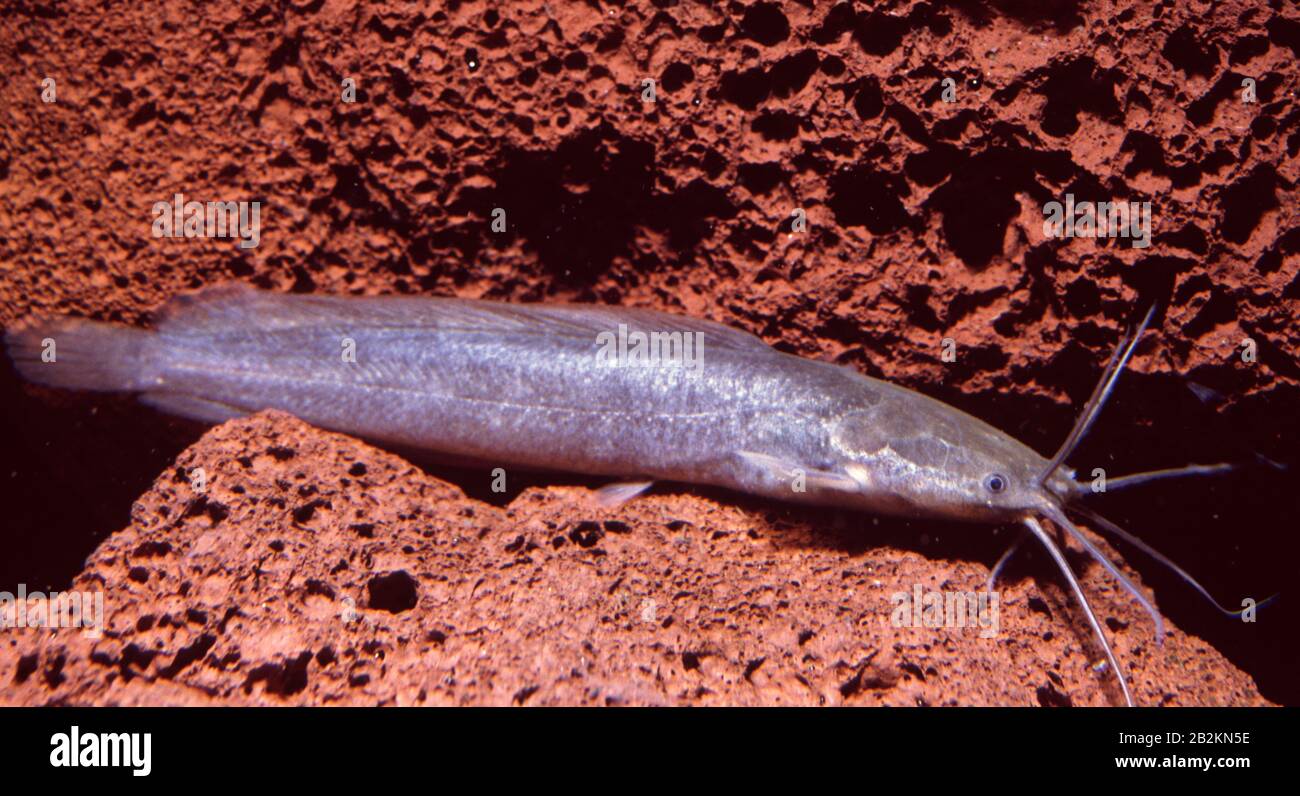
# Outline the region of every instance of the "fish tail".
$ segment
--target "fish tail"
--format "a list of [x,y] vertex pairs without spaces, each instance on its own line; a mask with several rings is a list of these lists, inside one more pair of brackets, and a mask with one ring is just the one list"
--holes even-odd
[[18,372],[24,379],[40,385],[69,389],[104,391],[133,391],[143,389],[148,381],[148,364],[144,350],[153,332],[124,326],[66,317],[38,320],[4,333],[5,346]]

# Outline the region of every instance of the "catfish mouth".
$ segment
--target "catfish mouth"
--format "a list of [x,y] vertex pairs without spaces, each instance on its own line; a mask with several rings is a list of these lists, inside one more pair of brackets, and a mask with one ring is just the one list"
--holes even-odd
[[1077,481],[1074,477],[1074,470],[1063,470],[1053,474],[1043,481],[1041,485],[1043,489],[1054,501],[1057,508],[1063,509],[1076,503],[1088,491],[1088,485]]

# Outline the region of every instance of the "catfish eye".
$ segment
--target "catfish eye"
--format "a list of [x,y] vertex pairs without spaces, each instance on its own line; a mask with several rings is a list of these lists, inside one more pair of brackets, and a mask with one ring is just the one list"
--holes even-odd
[[1006,489],[1008,482],[1006,477],[997,473],[995,473],[988,476],[985,480],[984,484],[986,489],[991,493],[996,494],[1001,493]]

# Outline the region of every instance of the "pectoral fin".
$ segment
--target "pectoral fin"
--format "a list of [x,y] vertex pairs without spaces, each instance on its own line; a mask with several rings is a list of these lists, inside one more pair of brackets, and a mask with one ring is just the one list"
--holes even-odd
[[653,485],[655,481],[641,481],[639,482],[622,482],[610,484],[596,490],[594,499],[597,504],[604,508],[615,508],[645,492]]
[[771,455],[748,451],[741,451],[737,454],[746,464],[762,473],[764,477],[785,485],[796,491],[816,490],[858,492],[861,486],[857,480],[847,473],[811,468],[805,466],[798,462],[779,458]]

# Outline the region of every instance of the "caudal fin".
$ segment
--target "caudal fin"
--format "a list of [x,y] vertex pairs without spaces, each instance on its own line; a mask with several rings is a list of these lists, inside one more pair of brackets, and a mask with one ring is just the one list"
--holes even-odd
[[5,332],[5,346],[19,374],[30,382],[58,388],[102,391],[130,391],[144,389],[147,377],[144,347],[153,332],[129,327],[73,318],[58,318],[39,321]]

